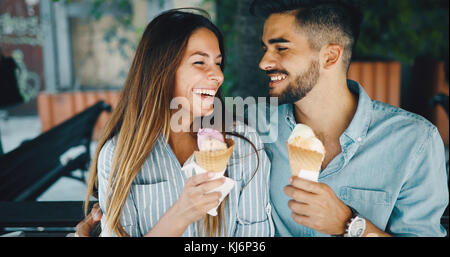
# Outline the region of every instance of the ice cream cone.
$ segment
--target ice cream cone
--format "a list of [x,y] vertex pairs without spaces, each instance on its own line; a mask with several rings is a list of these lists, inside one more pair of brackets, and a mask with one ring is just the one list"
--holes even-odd
[[292,145],[287,143],[288,156],[292,173],[294,176],[298,176],[300,170],[316,171],[319,172],[321,167],[324,156],[322,153],[306,149]]
[[228,148],[226,150],[206,151],[194,151],[195,160],[198,165],[206,170],[214,172],[221,172],[225,170],[234,148],[234,141],[231,139],[225,139],[225,143],[226,143]]

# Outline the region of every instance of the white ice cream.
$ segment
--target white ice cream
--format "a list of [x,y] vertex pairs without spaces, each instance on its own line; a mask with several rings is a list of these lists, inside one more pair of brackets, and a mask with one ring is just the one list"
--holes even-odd
[[310,150],[325,154],[325,149],[322,143],[315,135],[313,131],[309,126],[302,124],[297,124],[295,127],[288,140],[288,143],[291,144]]
[[292,144],[295,138],[300,137],[307,139],[308,138],[315,137],[315,135],[313,131],[309,126],[302,124],[297,124],[294,129],[291,133],[290,138],[289,136],[288,143],[291,144]]

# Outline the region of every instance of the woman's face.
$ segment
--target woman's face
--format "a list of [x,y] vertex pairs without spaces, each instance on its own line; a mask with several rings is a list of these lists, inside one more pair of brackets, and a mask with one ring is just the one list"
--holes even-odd
[[213,32],[205,28],[200,28],[193,32],[189,39],[185,53],[176,73],[174,97],[182,97],[188,100],[190,109],[185,111],[189,111],[193,117],[206,116],[212,113],[213,109],[214,96],[215,96],[224,79],[221,69],[222,58],[217,37]]

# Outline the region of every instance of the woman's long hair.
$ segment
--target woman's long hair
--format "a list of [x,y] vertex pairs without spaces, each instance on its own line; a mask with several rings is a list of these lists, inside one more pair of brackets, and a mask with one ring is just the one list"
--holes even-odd
[[[207,18],[208,14],[203,9],[191,9],[202,13],[206,16],[184,11],[185,9],[177,9],[166,11],[154,19],[147,27],[137,48],[135,56],[118,103],[105,127],[99,140],[96,152],[91,164],[84,209],[87,216],[89,200],[91,195],[97,197],[98,177],[97,167],[100,151],[106,142],[113,137],[117,138],[114,155],[109,176],[105,211],[106,215],[106,229],[120,236],[129,236],[124,229],[120,222],[120,218],[124,204],[130,191],[132,183],[159,138],[162,134],[168,141],[170,134],[170,103],[172,99],[175,85],[175,75],[184,55],[190,37],[198,28],[206,28],[210,30],[216,35],[223,60],[220,69],[224,70],[225,56],[223,37],[219,29]],[[224,200],[218,209],[218,216],[212,217],[206,216],[203,220],[204,230],[208,236],[218,235],[222,229]]]

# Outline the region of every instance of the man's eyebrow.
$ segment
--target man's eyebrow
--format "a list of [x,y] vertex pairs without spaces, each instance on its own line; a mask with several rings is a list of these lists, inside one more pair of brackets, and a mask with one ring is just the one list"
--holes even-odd
[[286,39],[282,38],[273,38],[275,39],[271,39],[267,42],[270,44],[283,43],[290,43],[290,41]]
[[[209,54],[206,53],[201,51],[198,51],[194,52],[192,55],[191,53],[191,57],[195,55],[199,55],[207,58],[209,57]],[[216,59],[218,58],[222,58],[222,56],[220,53],[216,58]]]

